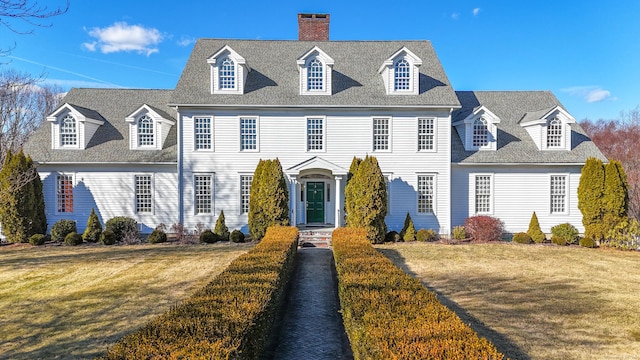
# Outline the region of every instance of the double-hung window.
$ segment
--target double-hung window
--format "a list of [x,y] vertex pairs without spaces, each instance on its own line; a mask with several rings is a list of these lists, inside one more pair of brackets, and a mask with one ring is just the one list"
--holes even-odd
[[219,89],[224,90],[232,90],[236,89],[236,72],[235,65],[234,61],[230,58],[226,56],[221,62],[219,69]]
[[155,138],[154,133],[154,123],[152,118],[147,115],[143,115],[138,121],[138,146],[154,146],[155,143],[154,138]]
[[324,151],[324,118],[307,118],[307,151]]
[[562,124],[561,120],[557,118],[552,118],[554,119],[549,120],[547,127],[547,148],[558,148],[562,147]]
[[386,151],[390,150],[390,122],[389,118],[373,118],[373,151]]
[[563,175],[552,175],[550,178],[550,211],[552,214],[563,213],[567,213],[567,176]]
[[253,175],[242,175],[240,178],[240,200],[241,213],[249,213],[250,202],[251,186],[253,179]]
[[240,151],[256,151],[258,148],[258,121],[256,117],[240,117]]
[[77,131],[76,120],[71,115],[67,115],[61,122],[60,127],[60,146],[77,146]]
[[194,175],[194,182],[195,206],[196,214],[208,214],[212,213],[213,209],[213,175],[209,174],[203,174],[199,175]]
[[153,209],[153,198],[152,179],[152,175],[135,175],[135,193],[136,209],[136,213],[151,213]]
[[472,147],[482,147],[488,145],[488,127],[487,122],[484,118],[480,118],[475,120],[473,124],[472,143]]
[[418,151],[427,151],[434,150],[435,136],[435,118],[418,118]]
[[57,209],[57,213],[73,213],[73,176],[64,174],[59,174],[56,178],[56,187]]
[[475,175],[475,214],[488,214],[492,212],[492,175]]
[[194,117],[194,134],[195,150],[211,150],[213,147],[212,135],[214,133],[212,132],[213,126],[211,117]]
[[406,59],[401,59],[395,63],[394,68],[394,90],[398,91],[407,90],[411,90],[411,66]]
[[435,194],[434,189],[434,175],[419,175],[418,178],[417,190],[418,196],[418,205],[417,207],[418,213],[434,213],[434,198]]
[[323,64],[318,58],[314,58],[309,64],[307,68],[307,91],[320,91],[324,90],[323,71]]

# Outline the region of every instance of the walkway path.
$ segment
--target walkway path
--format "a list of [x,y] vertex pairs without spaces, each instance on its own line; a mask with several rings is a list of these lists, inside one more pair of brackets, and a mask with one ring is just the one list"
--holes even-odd
[[278,360],[328,360],[353,359],[348,340],[346,336],[339,311],[339,302],[337,292],[337,283],[332,250],[325,248],[300,248],[297,254],[297,267],[292,282],[285,309],[279,341],[273,359]]

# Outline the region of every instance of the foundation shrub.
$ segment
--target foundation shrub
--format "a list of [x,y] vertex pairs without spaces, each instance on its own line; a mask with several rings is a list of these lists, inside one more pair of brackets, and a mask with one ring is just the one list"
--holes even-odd
[[341,228],[334,231],[332,237],[332,244],[338,277],[338,290],[345,329],[350,341],[355,359],[504,359],[503,355],[487,339],[481,338],[452,311],[440,303],[435,295],[427,290],[417,279],[411,277],[398,268],[389,260],[374,249],[367,239],[365,229]]
[[513,242],[523,244],[529,244],[533,241],[531,237],[528,233],[524,232],[517,232],[519,233],[515,233],[512,239]]
[[385,236],[385,242],[402,242],[403,240],[399,233],[395,231],[389,231]]
[[47,237],[46,235],[42,234],[34,234],[29,238],[29,242],[30,244],[35,246],[44,245],[46,241]]
[[555,226],[551,228],[552,236],[552,242],[559,245],[565,245],[575,244],[578,239],[578,230],[574,226],[569,223],[564,223]]
[[416,230],[414,224],[412,220],[409,212],[407,212],[403,228],[400,233],[400,237],[405,241],[415,241],[417,236]]
[[99,241],[102,230],[102,226],[100,222],[98,217],[93,208],[92,209],[88,219],[85,230],[83,234],[83,240],[87,242],[95,243]]
[[421,229],[417,231],[416,239],[421,242],[432,242],[437,240],[438,236],[437,232],[435,230],[431,229]]
[[200,242],[204,243],[208,243],[210,244],[215,243],[219,241],[221,241],[221,237],[213,232],[209,229],[206,229],[200,233],[200,237],[199,238]]
[[112,230],[108,229],[107,229],[102,232],[100,239],[100,242],[104,245],[114,245],[116,242],[116,236]]
[[213,233],[221,237],[221,241],[229,241],[229,239],[230,233],[228,228],[225,223],[225,216],[223,211],[221,210],[220,214],[216,222]]
[[68,234],[73,232],[77,232],[76,222],[72,220],[59,220],[52,226],[51,235],[52,241],[57,242],[63,242]]
[[546,236],[545,235],[542,231],[536,214],[534,211],[532,215],[527,233],[530,236],[532,241],[536,243],[542,243],[546,240]]
[[69,246],[76,246],[82,244],[83,240],[81,235],[76,232],[71,232],[65,236],[64,243]]
[[589,238],[581,238],[579,241],[579,245],[583,247],[591,248],[595,248],[596,246],[595,242],[593,239]]
[[232,231],[229,237],[230,241],[231,241],[235,243],[241,243],[245,242],[245,236],[243,232],[239,230],[235,230],[233,231]]
[[111,347],[103,359],[259,359],[264,352],[278,312],[284,301],[286,286],[292,274],[297,247],[298,231],[296,227],[270,227],[261,241],[255,248],[234,260],[227,268],[212,281],[183,302],[175,306],[171,310],[152,320],[137,331],[123,338]]
[[456,226],[453,228],[452,235],[453,239],[458,240],[462,240],[467,238],[467,234],[465,230],[464,226]]
[[110,219],[106,222],[105,227],[107,230],[111,230],[114,234],[117,241],[123,241],[126,236],[131,237],[135,236],[136,238],[138,235],[137,224],[136,220],[129,217],[122,216],[118,216]]
[[152,244],[161,243],[167,242],[167,235],[165,231],[159,228],[157,228],[152,231],[148,238],[148,242]]
[[464,227],[466,232],[473,240],[477,242],[500,241],[503,233],[504,226],[501,220],[490,216],[482,215],[466,218]]

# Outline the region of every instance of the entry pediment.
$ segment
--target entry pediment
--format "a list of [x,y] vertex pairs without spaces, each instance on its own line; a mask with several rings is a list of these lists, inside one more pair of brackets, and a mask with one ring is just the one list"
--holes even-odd
[[315,156],[302,162],[287,169],[286,168],[286,173],[292,175],[296,175],[305,170],[318,169],[329,170],[334,175],[347,175],[348,170],[337,165],[318,156]]

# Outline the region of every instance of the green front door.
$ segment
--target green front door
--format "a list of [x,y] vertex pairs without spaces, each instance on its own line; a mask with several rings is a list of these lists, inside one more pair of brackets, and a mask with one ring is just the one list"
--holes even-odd
[[306,182],[307,214],[307,223],[324,223],[324,182]]

